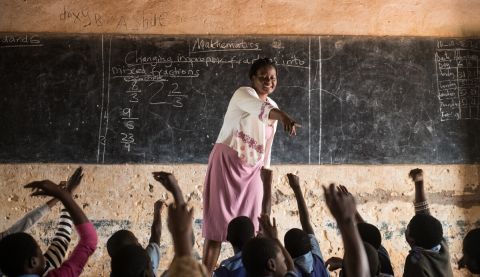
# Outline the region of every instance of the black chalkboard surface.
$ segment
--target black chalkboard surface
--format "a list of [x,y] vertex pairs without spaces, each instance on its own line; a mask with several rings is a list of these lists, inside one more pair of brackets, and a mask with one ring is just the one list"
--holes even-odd
[[272,163],[296,164],[479,163],[480,159],[479,64],[480,40],[436,39],[432,38],[320,37],[227,36],[215,37],[178,36],[73,35],[30,34],[1,34],[0,39],[0,99],[2,134],[0,138],[0,162],[137,163],[206,163],[221,126],[230,97],[237,88],[249,84],[248,70],[252,62],[259,57],[273,57],[278,65],[278,86],[272,98],[303,125],[296,138],[289,137],[279,128],[274,141]]

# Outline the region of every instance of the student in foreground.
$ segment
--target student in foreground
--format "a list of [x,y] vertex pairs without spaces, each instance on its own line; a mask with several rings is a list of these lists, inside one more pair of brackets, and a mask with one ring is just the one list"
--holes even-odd
[[193,208],[189,209],[187,208],[186,204],[178,205],[170,204],[168,208],[168,228],[173,240],[175,256],[168,270],[168,277],[204,277],[208,276],[207,270],[203,264],[199,263],[193,258],[192,253],[193,244],[191,239],[193,235],[192,225],[193,215]]
[[478,228],[468,232],[468,233],[464,239],[463,244],[463,257],[459,261],[459,268],[467,268],[471,273],[476,274],[480,274],[480,228]]
[[275,218],[271,224],[270,219],[267,215],[263,214],[259,219],[262,231],[262,237],[257,237],[248,241],[243,248],[242,253],[242,261],[249,277],[298,277],[294,270],[294,263],[287,250],[283,246],[278,239],[278,232],[276,227]]
[[[56,276],[69,277],[75,277],[80,275],[89,258],[96,249],[98,238],[94,226],[89,221],[82,210],[74,200],[71,194],[56,184],[48,180],[43,180],[30,183],[24,186],[33,190],[32,196],[51,196],[60,200],[71,216],[80,239],[77,245],[68,259],[58,268],[51,270],[46,276],[52,277]],[[0,243],[0,268],[4,274],[10,277],[26,276],[31,277],[37,277],[43,274],[45,267],[45,259],[37,243],[33,237],[25,233],[16,233],[5,237]]]
[[295,270],[299,276],[312,277],[325,277],[329,276],[325,266],[324,260],[321,252],[319,244],[310,221],[308,209],[300,186],[299,176],[289,173],[287,176],[290,186],[294,192],[297,203],[302,229],[295,228],[291,229],[285,234],[284,239],[285,247],[294,260]]
[[341,234],[344,246],[344,250],[343,271],[348,272],[348,276],[363,277],[371,276],[370,268],[364,244],[361,239],[356,224],[355,216],[356,212],[356,206],[354,198],[351,194],[344,194],[339,189],[338,191],[333,183],[327,188],[323,186],[326,203],[329,209],[336,221]]
[[411,248],[410,252],[406,258],[403,276],[408,277],[454,277],[450,263],[450,257],[448,247],[443,235],[443,231],[441,223],[434,217],[430,213],[429,206],[425,196],[424,187],[423,171],[417,168],[410,171],[409,175],[415,183],[415,202],[414,200],[415,216],[410,220],[405,233],[406,239]]
[[[63,262],[70,243],[73,225],[70,215],[65,208],[63,208],[58,219],[55,233],[48,248],[44,254],[46,260],[45,269],[43,274],[44,276],[51,270],[59,267]],[[55,198],[52,198],[43,205],[33,210],[26,214],[20,219],[6,230],[0,233],[0,240],[6,236],[15,233],[26,232],[53,209],[59,200]],[[75,170],[66,183],[66,190],[72,194],[81,182],[83,176],[81,166]],[[0,276],[5,276],[1,273],[0,271]]]

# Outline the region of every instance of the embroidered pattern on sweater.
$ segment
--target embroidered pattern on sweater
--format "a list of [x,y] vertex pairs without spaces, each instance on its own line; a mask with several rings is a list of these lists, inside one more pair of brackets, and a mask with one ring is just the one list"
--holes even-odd
[[259,113],[259,118],[262,122],[264,119],[263,117],[265,116],[265,110],[267,106],[270,108],[274,108],[270,103],[266,102],[264,102],[261,107],[260,114]]
[[253,149],[260,154],[263,154],[264,152],[264,148],[262,144],[260,144],[254,139],[243,132],[244,131],[237,131],[239,130],[235,131],[235,136],[237,136],[239,138],[251,148]]

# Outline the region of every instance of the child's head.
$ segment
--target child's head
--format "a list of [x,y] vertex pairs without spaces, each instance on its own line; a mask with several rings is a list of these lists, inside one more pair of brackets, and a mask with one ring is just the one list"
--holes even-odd
[[363,241],[368,243],[376,249],[378,250],[380,248],[382,239],[381,234],[379,230],[376,226],[373,225],[368,223],[363,222],[357,224],[357,228],[359,232],[360,236],[362,240]]
[[111,277],[152,277],[154,276],[149,256],[145,249],[143,249],[140,245],[136,245],[132,244],[117,250],[112,257],[111,262]]
[[407,241],[412,245],[418,246],[426,249],[430,249],[440,244],[443,237],[443,229],[441,223],[434,217],[428,214],[416,214],[410,221],[407,227],[406,234]]
[[284,244],[291,257],[294,259],[304,255],[309,252],[312,248],[308,234],[304,231],[300,229],[296,228],[292,228],[285,234],[284,239]]
[[45,259],[38,245],[33,237],[25,233],[14,233],[3,238],[0,243],[0,268],[3,273],[8,276],[12,276],[12,277],[24,274],[35,274],[42,275],[45,268]]
[[480,228],[470,231],[466,236],[463,241],[463,256],[459,262],[460,268],[465,267],[471,272],[475,274],[480,274]]
[[113,256],[117,251],[125,246],[132,245],[139,245],[139,243],[137,239],[134,234],[130,231],[126,230],[120,230],[116,232],[108,239],[107,244],[107,250],[110,257],[114,257]]
[[227,241],[229,241],[236,250],[241,250],[246,242],[250,239],[254,237],[254,226],[252,222],[249,217],[243,216],[239,216],[230,221],[228,225],[227,236]]
[[257,237],[258,238],[253,238],[246,243],[242,251],[242,262],[249,276],[255,277],[268,276],[276,277],[285,275],[287,271],[284,255],[276,242],[270,239]]

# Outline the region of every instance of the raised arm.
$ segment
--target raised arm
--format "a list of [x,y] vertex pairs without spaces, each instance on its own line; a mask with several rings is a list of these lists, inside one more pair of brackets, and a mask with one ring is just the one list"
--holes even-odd
[[[345,195],[351,195],[353,196],[348,190],[345,186],[341,185],[339,185],[337,189]],[[361,216],[358,211],[358,209],[356,209],[355,216],[356,222],[359,223],[366,223],[366,222]]]
[[174,175],[170,173],[161,171],[162,172],[154,172],[152,173],[155,180],[161,183],[165,188],[168,191],[173,194],[174,200],[176,205],[179,206],[183,205],[185,203],[184,199],[183,194]]
[[154,211],[153,215],[154,215],[152,224],[151,229],[151,233],[150,240],[148,241],[158,244],[156,245],[160,245],[161,237],[162,224],[161,215],[164,206],[164,202],[160,200],[159,200],[155,202],[154,207]]
[[271,191],[272,191],[271,187],[272,183],[272,170],[268,169],[262,167],[261,172],[261,177],[263,185],[263,193],[264,191],[262,202],[262,214],[265,214],[269,216],[271,213],[271,199],[272,195]]
[[345,258],[343,265],[345,269],[351,276],[364,277],[370,276],[370,273],[368,261],[364,247],[356,226],[355,215],[356,208],[353,196],[344,194],[336,190],[335,185],[331,184],[328,189],[324,186],[325,199],[329,209],[336,220],[341,233],[344,246]]
[[426,197],[424,189],[424,182],[423,173],[422,169],[417,168],[412,170],[409,173],[409,177],[413,180],[415,187],[415,198],[414,203],[415,213],[418,214],[430,214],[429,206]]
[[270,222],[270,217],[263,213],[259,219],[259,222],[262,228],[264,236],[271,239],[275,241],[275,242],[281,250],[283,255],[285,258],[285,263],[288,271],[290,272],[294,270],[294,263],[289,253],[281,243],[278,238],[278,234],[275,217],[274,219],[273,217],[273,223]]
[[299,212],[300,221],[302,226],[302,229],[308,234],[313,234],[314,236],[314,231],[310,221],[308,209],[305,200],[303,196],[302,190],[300,186],[299,176],[289,173],[287,175],[290,187],[291,187],[295,195]]
[[[72,220],[67,210],[64,208],[61,212],[58,220],[56,229],[54,237],[51,242],[47,250],[44,254],[46,260],[46,264],[45,273],[53,269],[54,268],[58,268],[63,262],[65,258],[71,239],[73,224]],[[83,177],[83,169],[80,167],[75,170],[68,180],[66,184],[66,188],[69,193],[73,194],[76,189],[80,184]],[[56,198],[53,199],[57,200]]]

